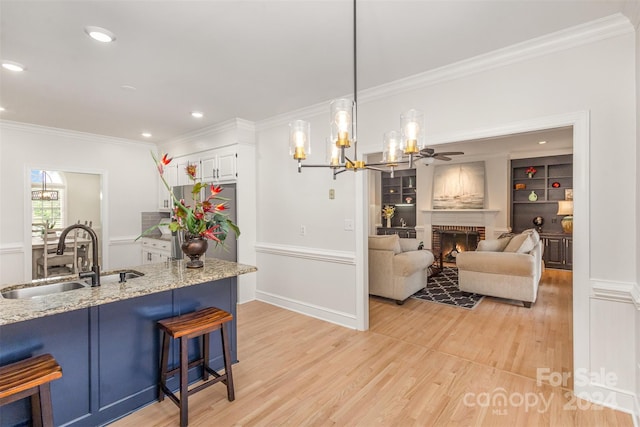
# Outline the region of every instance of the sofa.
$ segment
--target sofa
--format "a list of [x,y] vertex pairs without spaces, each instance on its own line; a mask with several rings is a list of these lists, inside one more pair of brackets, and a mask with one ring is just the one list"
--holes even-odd
[[498,239],[484,240],[480,241],[476,250],[458,253],[456,260],[459,277],[459,286],[462,291],[521,301],[529,308],[537,300],[538,285],[544,269],[542,258],[543,247],[538,233],[533,229],[528,229],[519,234],[505,236]]
[[401,305],[410,296],[426,286],[428,275],[428,269],[434,261],[434,256],[430,250],[418,250],[419,242],[415,239],[400,239],[398,235],[387,235],[383,236],[369,236],[368,247],[369,294],[392,299]]

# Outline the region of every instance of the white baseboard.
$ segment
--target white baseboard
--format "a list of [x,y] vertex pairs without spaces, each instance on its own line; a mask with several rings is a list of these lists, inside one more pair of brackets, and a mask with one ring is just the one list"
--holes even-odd
[[302,314],[332,323],[352,329],[357,329],[357,323],[356,316],[352,314],[336,311],[319,306],[295,300],[259,290],[256,290],[256,300],[264,302],[283,308]]
[[599,405],[630,414],[638,427],[637,421],[640,421],[638,409],[638,396],[632,392],[614,387],[591,382],[588,386],[574,390],[574,394],[578,397],[585,400]]

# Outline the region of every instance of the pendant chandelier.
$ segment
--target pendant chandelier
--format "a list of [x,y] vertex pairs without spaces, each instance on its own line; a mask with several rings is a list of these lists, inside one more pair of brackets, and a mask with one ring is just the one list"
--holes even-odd
[[56,190],[47,190],[46,183],[46,179],[48,175],[43,169],[42,174],[42,190],[33,190],[31,196],[31,201],[55,201],[59,200],[59,192]]
[[[425,145],[424,124],[424,117],[423,112],[413,109],[402,114],[400,118],[400,131],[388,131],[384,135],[382,162],[366,164],[363,160],[358,160],[356,127],[357,107],[357,87],[356,0],[353,0],[353,71],[354,99],[335,99],[330,104],[330,135],[327,139],[327,164],[302,164],[311,151],[310,138],[310,123],[303,120],[295,120],[289,124],[289,148],[290,154],[298,163],[298,173],[305,167],[332,168],[334,180],[338,174],[350,170],[356,172],[363,169],[369,169],[383,171],[388,167],[393,177],[394,168],[400,164],[407,164],[413,169],[414,159],[424,157],[427,164],[432,162],[433,149],[429,152]],[[347,149],[353,146],[353,152],[352,158],[347,153]]]

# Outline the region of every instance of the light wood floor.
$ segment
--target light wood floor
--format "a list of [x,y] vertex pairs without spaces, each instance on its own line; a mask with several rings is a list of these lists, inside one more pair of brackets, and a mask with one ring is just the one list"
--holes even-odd
[[[216,385],[190,397],[190,426],[540,426],[633,426],[630,415],[574,399],[569,389],[536,383],[537,367],[560,373],[572,371],[572,337],[571,272],[546,270],[537,301],[531,309],[486,297],[473,311],[409,299],[402,307],[381,298],[370,298],[370,331],[354,331],[259,302],[243,303],[238,310],[238,345],[240,362],[233,366],[237,400],[228,403],[224,385]],[[113,424],[118,427],[175,426],[180,418],[178,408],[168,399],[161,403],[155,403]]]

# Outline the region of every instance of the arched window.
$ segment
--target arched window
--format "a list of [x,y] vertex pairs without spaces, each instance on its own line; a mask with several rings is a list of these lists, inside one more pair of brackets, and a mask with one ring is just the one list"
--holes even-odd
[[48,171],[35,169],[31,171],[31,189],[32,211],[32,224],[43,224],[48,221],[50,228],[62,228],[65,224],[65,217],[64,206],[66,187],[62,175],[56,171]]

